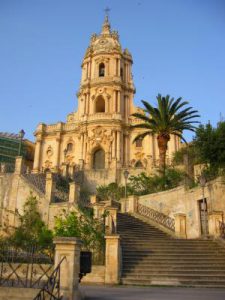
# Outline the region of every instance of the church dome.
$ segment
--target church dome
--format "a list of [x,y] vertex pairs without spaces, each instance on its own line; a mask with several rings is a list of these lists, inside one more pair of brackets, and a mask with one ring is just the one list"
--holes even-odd
[[101,33],[99,35],[95,34],[94,33],[91,37],[90,45],[88,48],[86,52],[85,57],[89,56],[91,54],[95,54],[93,55],[104,53],[109,53],[116,52],[121,54],[122,53],[122,49],[119,40],[119,36],[117,31],[111,31],[111,27],[108,18],[108,16],[106,16],[103,24]]

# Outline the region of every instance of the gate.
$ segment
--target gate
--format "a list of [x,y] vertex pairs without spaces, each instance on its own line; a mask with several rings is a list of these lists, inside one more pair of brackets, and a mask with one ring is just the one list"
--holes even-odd
[[15,247],[9,246],[0,246],[0,286],[7,287],[39,288],[42,288],[49,279],[54,268],[53,263],[52,250],[41,250],[34,246],[28,247],[25,249],[20,249]]

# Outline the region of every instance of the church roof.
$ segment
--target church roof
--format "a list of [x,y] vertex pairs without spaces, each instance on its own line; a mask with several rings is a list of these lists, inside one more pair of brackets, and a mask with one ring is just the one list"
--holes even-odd
[[117,31],[113,30],[111,30],[111,26],[109,20],[108,15],[106,15],[104,20],[100,34],[96,34],[96,33],[92,34],[89,47],[88,48],[85,54],[85,58],[89,56],[91,54],[95,54],[108,53],[117,52],[122,55],[122,48],[119,39],[119,35]]

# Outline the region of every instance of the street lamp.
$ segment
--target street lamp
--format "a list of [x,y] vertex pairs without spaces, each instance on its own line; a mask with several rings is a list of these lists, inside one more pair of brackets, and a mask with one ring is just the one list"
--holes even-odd
[[204,217],[204,238],[208,237],[207,236],[208,231],[207,228],[207,215],[206,204],[207,206],[205,196],[205,190],[206,182],[207,182],[205,177],[202,173],[199,179],[199,182],[202,188],[203,205]]
[[21,129],[18,135],[19,139],[20,139],[18,152],[18,156],[20,156],[21,155],[22,141],[25,134],[25,131],[22,129]]
[[129,176],[129,172],[126,168],[126,170],[124,170],[123,175],[124,175],[125,183],[125,204],[126,206],[127,194],[127,180]]

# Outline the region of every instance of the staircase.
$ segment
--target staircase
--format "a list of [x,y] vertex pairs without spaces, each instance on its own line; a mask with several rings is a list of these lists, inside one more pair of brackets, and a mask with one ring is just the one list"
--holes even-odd
[[121,280],[123,284],[134,285],[170,285],[218,287],[225,287],[225,249],[214,241],[210,240],[191,240],[175,239],[153,226],[138,219],[131,215],[118,213],[118,233],[121,237],[122,251],[122,276]]

